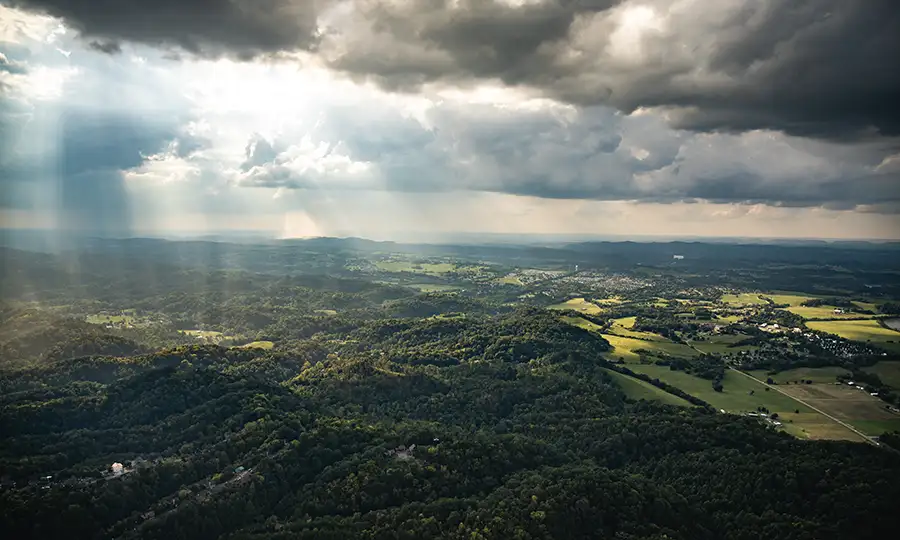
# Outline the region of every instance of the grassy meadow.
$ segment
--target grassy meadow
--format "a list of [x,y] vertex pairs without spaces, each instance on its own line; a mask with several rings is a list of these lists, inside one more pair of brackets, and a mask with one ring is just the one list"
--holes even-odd
[[723,303],[734,306],[761,305],[767,304],[766,300],[760,297],[759,293],[741,293],[739,294],[725,294],[721,296],[720,301]]
[[834,334],[846,339],[864,342],[895,352],[900,353],[900,332],[881,326],[877,320],[849,320],[847,321],[813,321],[807,323],[807,327],[815,330]]
[[774,390],[766,391],[765,385],[758,381],[730,370],[725,373],[722,392],[716,392],[712,387],[711,381],[680,371],[670,370],[667,366],[641,364],[628,367],[634,371],[643,373],[677,387],[684,391],[709,403],[714,407],[730,413],[754,412],[761,406],[766,408],[772,413],[778,413],[786,431],[797,437],[813,439],[832,439],[860,441],[861,437],[845,427],[790,397]]
[[900,390],[900,362],[892,361],[877,362],[875,365],[863,368],[863,371],[876,374],[882,382],[896,389]]
[[818,306],[814,307],[806,306],[793,306],[784,309],[790,312],[800,316],[807,320],[824,319],[850,319],[863,317],[867,317],[868,315],[857,313],[834,313],[835,306]]
[[268,350],[274,348],[274,343],[271,341],[261,340],[263,341],[255,341],[239,346],[239,348],[255,348]]
[[839,367],[826,367],[810,368],[805,367],[782,371],[771,375],[767,370],[756,370],[748,372],[756,378],[762,380],[767,380],[767,378],[771,378],[779,385],[810,380],[814,383],[829,384],[836,382],[838,376],[850,374],[849,370]]
[[611,370],[606,370],[612,377],[627,396],[632,399],[638,400],[642,399],[659,401],[665,404],[681,406],[693,406],[691,403],[679,397],[669,393],[645,381]]
[[865,391],[843,384],[795,384],[780,387],[785,393],[803,400],[829,414],[853,426],[864,433],[871,436],[879,435],[887,431],[900,430],[900,414],[890,412],[878,398],[871,396]]
[[581,313],[592,314],[597,314],[603,311],[601,307],[594,303],[586,300],[585,298],[580,297],[567,300],[567,301],[549,306],[549,309],[564,310],[573,310]]

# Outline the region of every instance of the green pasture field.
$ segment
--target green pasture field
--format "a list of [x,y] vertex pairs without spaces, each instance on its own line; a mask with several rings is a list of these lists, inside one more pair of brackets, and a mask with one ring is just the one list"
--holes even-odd
[[845,384],[780,385],[782,390],[792,396],[796,397],[849,424],[866,434],[871,436],[880,435],[886,431],[900,430],[900,414],[890,412],[882,401],[864,391]]
[[182,333],[196,337],[201,338],[223,338],[223,332],[203,330],[192,329],[190,330],[181,330]]
[[872,366],[861,368],[866,372],[876,374],[882,382],[890,386],[895,389],[900,390],[900,362],[896,361],[882,361],[884,362],[879,362]]
[[818,306],[814,307],[806,306],[793,306],[784,309],[808,320],[815,319],[849,319],[865,317],[870,317],[869,315],[857,313],[834,313],[835,306]]
[[878,313],[879,305],[873,302],[855,300],[851,302],[862,309],[870,311],[874,313]]
[[900,332],[883,327],[875,320],[849,320],[847,321],[822,321],[808,322],[807,327],[814,330],[831,333],[846,339],[866,342],[900,354]]
[[657,378],[709,403],[717,409],[722,409],[732,413],[753,412],[760,406],[766,407],[772,412],[792,412],[797,409],[809,412],[813,411],[795,400],[771,390],[767,392],[763,384],[730,370],[726,371],[723,381],[723,392],[716,392],[712,387],[712,381],[695,376],[682,371],[675,371],[666,366],[651,364],[628,366],[632,370]]
[[[641,354],[635,351],[644,350],[651,352],[659,352],[678,357],[692,357],[699,353],[687,345],[674,343],[654,334],[650,334],[660,341],[648,341],[610,334],[599,334],[608,341],[613,348],[610,352],[606,353],[607,357],[614,360],[619,359],[627,363],[635,363],[640,361]],[[600,333],[602,328],[598,325],[580,317],[563,316],[560,320],[589,331]]]
[[588,314],[597,314],[603,311],[599,306],[580,297],[571,299],[564,302],[548,306],[548,309],[565,310],[572,310]]
[[779,413],[779,417],[786,431],[798,438],[813,440],[843,440],[857,442],[864,442],[863,437],[817,412],[813,411],[799,413],[789,412]]
[[478,272],[484,268],[480,266],[464,266],[446,262],[428,263],[430,262],[417,262],[405,260],[382,260],[374,263],[377,268],[384,272],[405,272],[432,275],[441,275],[446,273],[455,271],[460,272]]
[[754,350],[759,347],[755,345],[744,345],[732,347],[730,345],[746,340],[750,336],[743,334],[705,334],[705,341],[691,341],[690,345],[694,348],[704,353],[711,354],[722,354],[733,353],[746,350]]
[[455,285],[435,284],[409,284],[408,287],[414,288],[422,292],[445,292],[456,291],[460,289],[460,287]]
[[676,357],[689,358],[699,354],[697,351],[686,345],[674,343],[666,340],[658,341],[648,341],[609,334],[601,334],[612,345],[613,349],[606,355],[613,359],[620,359],[627,363],[639,362],[641,355],[638,351],[644,350],[651,354],[657,352]]
[[632,399],[638,400],[642,399],[659,401],[665,404],[680,406],[693,406],[690,402],[656,387],[645,381],[611,370],[606,370],[612,377],[627,396]]
[[763,295],[771,300],[778,305],[800,306],[803,302],[817,298],[816,296],[808,295],[801,293],[790,293],[787,292],[783,293],[764,293]]
[[268,350],[274,348],[274,343],[271,341],[261,340],[263,341],[255,341],[236,347],[239,348],[256,348]]
[[660,335],[649,332],[631,330],[636,321],[636,316],[622,318],[615,319],[609,329],[608,332],[619,336],[658,342],[670,342],[669,340]]
[[136,318],[130,315],[108,315],[96,314],[94,315],[90,315],[85,318],[85,321],[91,324],[113,324],[115,323],[132,324]]
[[181,330],[180,332],[211,343],[220,344],[229,342],[235,339],[235,337],[230,335],[226,335],[221,332],[215,331],[199,330],[193,329],[191,330]]
[[581,317],[573,316],[564,316],[560,318],[562,321],[577,327],[582,328],[586,330],[598,333],[602,331],[602,327],[596,324]]
[[783,371],[770,375],[767,370],[755,370],[748,372],[756,378],[763,381],[772,378],[776,383],[780,385],[811,380],[815,383],[828,384],[836,382],[838,376],[843,375],[849,375],[849,371],[840,367],[820,367],[814,368],[802,367]]
[[759,305],[767,304],[766,300],[762,299],[758,293],[741,293],[739,294],[724,294],[720,299],[721,302],[727,304],[736,306]]
[[772,413],[778,413],[786,431],[797,437],[815,439],[850,440],[859,441],[863,440],[857,434],[793,399],[774,390],[766,391],[764,384],[730,370],[725,373],[722,392],[713,391],[711,381],[694,376],[681,371],[671,371],[668,366],[641,364],[628,367],[634,371],[643,373],[677,387],[684,391],[709,403],[714,407],[730,413],[754,412],[761,406],[766,408]]

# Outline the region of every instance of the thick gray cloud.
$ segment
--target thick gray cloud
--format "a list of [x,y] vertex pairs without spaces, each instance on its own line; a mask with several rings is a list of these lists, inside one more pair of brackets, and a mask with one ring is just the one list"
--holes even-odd
[[[874,211],[894,212],[900,202],[900,169],[882,164],[884,148],[873,144],[842,144],[801,139],[770,132],[738,134],[693,134],[669,129],[657,115],[624,116],[607,107],[590,107],[572,111],[506,109],[488,105],[443,104],[430,109],[420,121],[395,112],[335,108],[310,132],[283,135],[284,139],[270,143],[253,136],[247,148],[252,167],[244,166],[237,183],[245,186],[296,189],[359,189],[404,192],[438,192],[465,191],[505,193],[555,199],[630,200],[650,202],[703,201],[795,207],[823,207],[845,210],[865,206]],[[290,140],[307,140],[305,147],[290,144]]]
[[[125,234],[131,229],[132,205],[123,172],[139,166],[151,155],[168,151],[179,156],[189,156],[204,145],[204,141],[183,131],[190,118],[183,100],[179,100],[180,89],[165,89],[155,70],[143,64],[124,64],[111,61],[106,55],[76,55],[80,61],[76,68],[70,62],[70,54],[62,54],[57,45],[43,42],[30,49],[20,46],[7,48],[12,59],[4,56],[5,63],[16,66],[19,78],[4,90],[0,108],[0,208],[32,211],[54,216],[59,226],[102,234]],[[33,75],[40,84],[42,73],[52,81],[56,72],[74,74],[60,89],[59,96],[42,96],[45,91],[35,92]]]
[[272,144],[259,134],[255,134],[248,143],[245,150],[246,159],[241,165],[241,171],[248,171],[254,167],[259,166],[263,166],[275,160],[278,154],[278,152]]
[[[6,50],[0,61],[0,80],[13,80],[22,96],[43,89],[44,97],[0,100],[0,207],[30,208],[45,193],[74,226],[124,231],[143,206],[163,216],[191,211],[203,214],[248,207],[286,211],[309,196],[321,201],[355,191],[354,197],[463,197],[486,192],[572,200],[661,202],[696,201],[900,213],[900,156],[895,138],[860,133],[870,125],[890,135],[891,109],[879,118],[861,99],[859,113],[835,106],[835,115],[820,119],[816,103],[853,97],[807,86],[805,82],[830,80],[860,55],[858,43],[847,46],[846,57],[801,67],[795,57],[811,54],[800,45],[823,30],[813,22],[798,30],[797,21],[809,15],[802,1],[780,19],[782,5],[745,0],[620,2],[462,2],[423,1],[347,0],[348,10],[333,12],[315,52],[329,66],[393,89],[414,90],[431,81],[420,98],[391,95],[315,69],[315,78],[282,63],[196,62],[183,52],[184,62],[163,59],[170,51],[130,45],[114,56],[117,34],[83,31]],[[893,74],[864,78],[882,58],[875,49],[853,80],[832,81],[865,95],[874,88],[890,86]],[[193,37],[203,55],[253,55],[269,48],[238,46]],[[858,10],[838,4],[822,21],[842,31]],[[493,83],[483,92],[448,91],[445,87],[486,81]],[[495,81],[528,90],[493,93]],[[573,107],[550,100],[525,100],[536,93],[577,104]],[[781,65],[794,67],[778,81],[769,80]],[[181,39],[135,40],[179,46]],[[643,105],[661,107],[623,115]],[[880,38],[887,51],[895,38]],[[779,84],[783,95],[767,95]],[[278,45],[291,51],[306,45]]]
[[[169,148],[197,146],[197,142],[180,134],[180,122],[174,118],[159,118],[152,120],[138,116],[128,116],[96,110],[60,109],[38,109],[22,121],[16,137],[2,140],[5,149],[0,160],[0,190],[6,195],[0,202],[2,206],[55,213],[66,227],[101,234],[120,234],[129,231],[132,202],[127,193],[122,171],[140,166],[147,157]],[[47,136],[42,130],[49,126],[52,130],[52,142],[36,149],[30,147],[30,141]]]
[[385,88],[414,91],[424,83],[467,84],[487,79],[537,89],[557,99],[580,105],[610,105],[628,113],[640,107],[666,107],[673,126],[699,131],[773,129],[801,136],[841,140],[900,135],[900,72],[894,65],[900,56],[900,13],[895,0],[722,0],[717,2],[652,0],[306,0],[129,0],[98,3],[94,0],[13,0],[11,4],[59,16],[102,49],[114,52],[118,40],[177,47],[196,54],[250,58],[260,54],[299,50],[313,52],[331,67],[355,77],[374,80]]
[[121,46],[118,42],[112,41],[92,41],[89,43],[89,47],[94,50],[108,54],[118,54],[122,52]]
[[251,58],[259,54],[313,48],[317,41],[317,13],[324,0],[133,0],[7,0],[8,4],[62,18],[85,37],[96,41],[101,50],[116,52],[115,41],[128,41],[164,46],[176,46],[192,53],[209,56],[233,55],[242,58]]
[[333,41],[338,53],[329,59],[333,67],[374,79],[388,88],[411,88],[428,81],[463,82],[485,78],[542,89],[555,98],[582,105],[608,104],[627,112],[643,107],[673,107],[673,125],[694,130],[742,131],[762,128],[782,130],[797,135],[837,139],[900,134],[900,71],[893,66],[900,56],[900,11],[893,0],[834,0],[686,2],[675,5],[667,1],[635,3],[547,1],[515,7],[497,1],[459,2],[463,7],[448,8],[451,2],[415,0],[399,3],[375,2],[365,13],[365,21],[352,26],[352,33]]

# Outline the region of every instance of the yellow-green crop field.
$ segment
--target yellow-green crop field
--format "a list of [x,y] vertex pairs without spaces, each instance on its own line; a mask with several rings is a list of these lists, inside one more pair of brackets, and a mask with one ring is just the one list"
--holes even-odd
[[628,367],[634,371],[644,373],[672,385],[707,402],[714,407],[730,413],[740,413],[757,411],[757,407],[765,407],[772,413],[778,413],[786,431],[800,438],[863,441],[862,437],[836,422],[797,401],[791,397],[774,390],[766,391],[766,386],[759,381],[730,370],[725,373],[722,392],[716,392],[712,387],[711,381],[680,371],[674,371],[665,366],[640,364]]
[[842,421],[847,423],[866,434],[872,436],[880,435],[886,431],[892,431],[900,429],[900,414],[890,412],[882,401],[862,390],[843,384],[792,384],[780,386],[781,390],[790,395],[798,398]]
[[608,333],[614,334],[618,336],[650,341],[663,342],[669,342],[669,340],[660,335],[649,332],[632,330],[637,318],[632,316],[613,320],[613,322],[610,326]]
[[752,305],[762,305],[768,303],[757,293],[742,293],[738,294],[724,294],[720,299],[721,302],[731,305],[739,306]]
[[800,306],[803,302],[815,299],[817,297],[800,293],[764,293],[764,297],[771,299],[775,304],[779,305]]
[[749,372],[754,377],[763,381],[771,378],[780,385],[791,383],[801,383],[810,379],[813,383],[830,384],[836,381],[838,376],[845,375],[849,375],[849,371],[840,367],[821,367],[813,368],[803,367],[782,371],[771,375],[765,370],[756,370]]
[[846,339],[870,343],[891,351],[900,352],[900,332],[883,327],[875,320],[848,320],[846,321],[812,321],[807,323],[808,327],[814,330],[831,333]]
[[641,357],[640,351],[646,351],[650,357],[655,353],[660,353],[672,356],[686,358],[695,356],[700,353],[686,345],[674,343],[666,340],[660,341],[648,341],[609,334],[601,334],[614,349],[606,355],[613,359],[620,359],[627,363],[639,362]]
[[420,263],[403,260],[385,260],[374,263],[379,270],[387,272],[406,272],[428,274],[441,274],[456,270],[459,268],[456,264],[450,263]]
[[588,314],[596,314],[602,312],[602,309],[597,305],[582,298],[574,298],[561,303],[549,306],[549,309],[566,310],[572,310]]
[[255,341],[239,346],[239,348],[253,348],[264,349],[268,350],[274,348],[274,344],[272,341],[268,341],[262,340],[264,341]]
[[821,319],[842,319],[868,317],[864,314],[854,313],[834,313],[835,306],[818,306],[814,307],[806,306],[793,306],[786,308],[786,311],[796,314],[808,320]]
[[743,334],[707,334],[704,341],[691,341],[690,345],[694,348],[704,353],[711,354],[720,354],[733,353],[746,350],[753,350],[759,347],[752,345],[741,345],[732,347],[731,345],[748,339],[750,336]]

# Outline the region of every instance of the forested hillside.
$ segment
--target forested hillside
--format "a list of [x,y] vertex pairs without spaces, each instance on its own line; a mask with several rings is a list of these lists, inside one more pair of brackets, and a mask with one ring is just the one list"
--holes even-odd
[[[900,453],[861,443],[800,440],[750,417],[722,413],[676,387],[645,376],[646,384],[682,406],[636,399],[620,384],[631,370],[608,357],[613,345],[586,320],[580,327],[557,311],[506,302],[480,293],[418,292],[410,287],[325,276],[285,276],[163,268],[148,284],[115,279],[117,272],[98,265],[82,280],[64,265],[52,268],[33,286],[5,291],[0,323],[0,529],[3,538],[132,539],[444,538],[789,539],[879,538],[900,526]],[[660,320],[646,303],[638,312],[615,304],[607,316],[641,316],[629,335],[648,337]],[[39,260],[17,253],[19,266],[37,269]]]
[[[609,346],[601,339],[539,311],[522,311],[493,320],[380,320],[362,325],[343,339],[325,333],[288,352],[196,346],[125,358],[96,356],[56,362],[4,373],[0,444],[4,481],[0,499],[2,528],[16,538],[345,538],[349,537],[618,538],[810,538],[875,537],[871,515],[882,515],[879,527],[892,520],[892,504],[900,494],[900,464],[894,454],[861,445],[799,442],[743,419],[719,415],[702,408],[690,410],[627,400],[605,370],[598,354]],[[115,477],[108,468],[121,462],[126,472]]]

